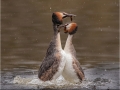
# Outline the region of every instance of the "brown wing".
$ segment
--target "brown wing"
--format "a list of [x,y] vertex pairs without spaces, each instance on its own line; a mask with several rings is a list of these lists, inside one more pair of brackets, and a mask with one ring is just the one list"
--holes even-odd
[[78,60],[75,58],[74,58],[73,62],[72,65],[73,63],[73,68],[74,68],[77,75],[80,80],[83,80],[85,76],[83,71]]
[[39,69],[38,76],[40,79],[44,81],[51,80],[56,72],[58,71],[59,64],[60,62],[60,56],[61,58],[60,54],[61,55],[58,50],[55,49],[56,46],[54,42],[55,41],[51,41],[49,47],[48,47],[46,55]]
[[54,75],[58,70],[59,65],[60,61],[60,59],[59,61],[60,57],[52,56],[48,56],[50,57],[45,58],[42,63],[39,69],[39,73],[38,76],[41,80],[45,81],[50,80],[52,79]]

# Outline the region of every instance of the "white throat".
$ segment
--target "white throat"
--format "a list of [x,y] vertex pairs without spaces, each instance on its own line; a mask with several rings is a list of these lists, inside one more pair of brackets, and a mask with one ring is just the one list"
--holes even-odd
[[72,41],[73,35],[68,35],[68,39],[67,37],[66,43],[64,49],[65,52],[69,53],[71,49]]
[[58,49],[62,49],[60,36],[60,33],[58,33],[56,39],[57,50]]

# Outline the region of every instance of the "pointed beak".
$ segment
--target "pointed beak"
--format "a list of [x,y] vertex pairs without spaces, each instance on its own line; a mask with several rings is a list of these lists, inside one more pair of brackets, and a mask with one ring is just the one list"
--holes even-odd
[[69,24],[65,24],[64,27],[64,33],[68,33],[68,30],[66,30],[66,26]]
[[69,32],[66,30],[66,26],[69,24],[63,24],[65,25],[61,25],[59,26],[59,30],[62,28],[64,28],[64,33],[65,33]]
[[63,24],[58,27],[61,28],[63,27],[64,28],[69,24],[64,24],[63,26]]
[[75,17],[77,15],[71,14],[66,14],[67,17]]
[[63,25],[59,25],[58,28],[60,29],[65,27],[65,25],[61,24]]
[[72,17],[73,17],[77,16],[73,14],[64,13],[65,16],[62,18],[69,17],[70,17],[70,18],[72,22]]

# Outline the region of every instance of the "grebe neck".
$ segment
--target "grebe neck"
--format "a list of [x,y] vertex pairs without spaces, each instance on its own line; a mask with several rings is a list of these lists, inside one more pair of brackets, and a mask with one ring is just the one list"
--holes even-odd
[[71,52],[73,44],[72,43],[73,35],[70,35],[69,33],[67,40],[66,39],[65,49],[64,47],[65,52],[69,53],[72,52],[72,50]]

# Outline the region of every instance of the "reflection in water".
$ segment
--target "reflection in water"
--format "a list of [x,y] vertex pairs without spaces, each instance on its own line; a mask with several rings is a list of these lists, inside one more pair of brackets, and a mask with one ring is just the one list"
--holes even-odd
[[[74,18],[74,20],[78,25],[79,27],[77,33],[75,34],[73,43],[77,52],[77,56],[82,66],[83,67],[87,78],[93,81],[97,78],[104,77],[105,80],[108,76],[110,78],[107,80],[112,79],[112,84],[108,85],[106,84],[104,88],[109,88],[107,87],[115,88],[119,86],[118,83],[118,79],[116,79],[119,75],[118,71],[119,49],[119,32],[118,34],[119,26],[119,13],[118,0],[93,0],[95,1],[87,0],[52,0],[47,1],[41,0],[1,0],[1,23],[2,21],[1,28],[2,28],[1,35],[1,55],[2,63],[1,61],[2,79],[1,77],[3,86],[1,87],[6,87],[7,82],[12,81],[18,75],[26,76],[33,75],[37,75],[37,72],[40,64],[42,60],[43,59],[49,43],[52,37],[53,33],[51,17],[52,12],[59,11],[64,11],[69,13],[73,13],[78,16]],[[61,36],[62,44],[63,48],[66,41],[67,35],[65,34],[61,31]],[[69,22],[69,19],[65,19],[65,22]],[[113,81],[117,81],[113,84]],[[9,88],[9,85],[7,85],[7,88]],[[96,78],[91,78],[91,77],[95,77]],[[109,74],[112,73],[112,75]]]

